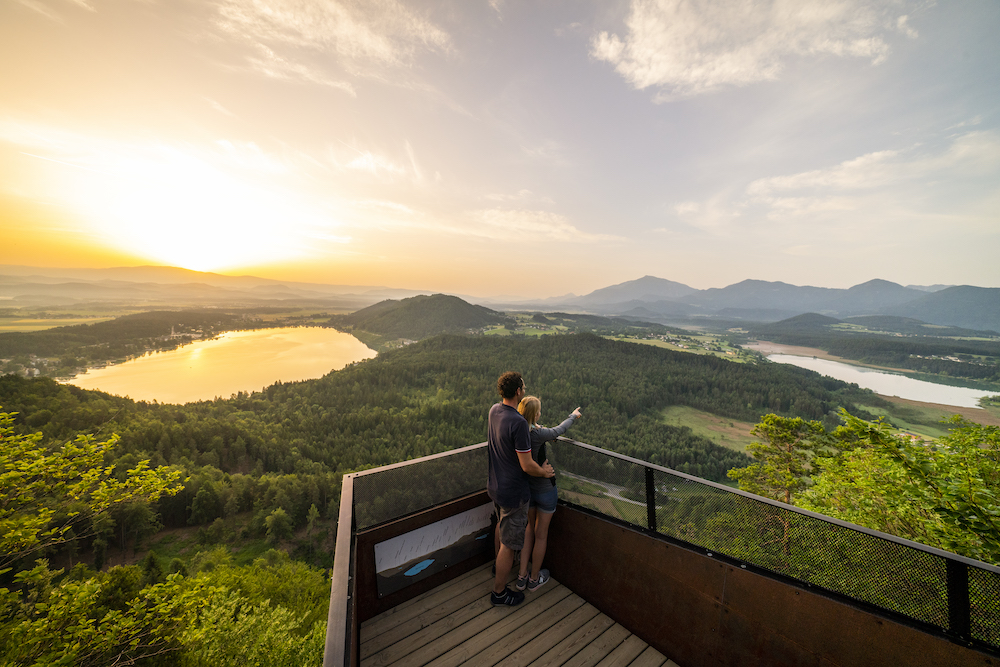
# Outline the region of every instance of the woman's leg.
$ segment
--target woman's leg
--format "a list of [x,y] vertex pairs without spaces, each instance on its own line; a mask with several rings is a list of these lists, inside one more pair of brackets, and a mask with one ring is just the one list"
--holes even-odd
[[[537,581],[547,546],[547,533],[553,514],[540,512],[533,508],[534,515],[529,515],[529,526],[534,525],[534,540],[531,561],[532,559],[531,579]],[[527,540],[525,543],[525,549],[529,549]],[[522,562],[522,569],[526,566]]]
[[534,527],[535,521],[535,517],[538,513],[536,507],[530,507],[528,511],[528,521],[525,533],[524,544],[521,551],[521,558],[519,570],[519,578],[527,577],[529,557],[532,553],[535,531]]

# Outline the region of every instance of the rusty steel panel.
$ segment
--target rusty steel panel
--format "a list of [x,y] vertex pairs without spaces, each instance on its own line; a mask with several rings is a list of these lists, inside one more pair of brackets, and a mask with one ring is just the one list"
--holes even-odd
[[934,635],[771,577],[759,574],[560,504],[550,527],[546,564],[555,578],[665,655],[684,667],[756,666],[778,667],[861,666],[954,667],[1000,665],[1000,660]]

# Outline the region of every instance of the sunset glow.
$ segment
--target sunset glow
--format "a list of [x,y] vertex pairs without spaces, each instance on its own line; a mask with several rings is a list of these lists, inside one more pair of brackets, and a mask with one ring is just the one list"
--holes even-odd
[[[125,0],[17,0],[0,5],[0,264],[95,267],[155,264],[294,280],[539,297],[586,291],[649,274],[701,287],[718,287],[749,278],[842,288],[877,277],[902,283],[1000,285],[1000,119],[998,105],[1000,7],[989,1],[956,4],[838,2],[754,3],[738,0],[716,3],[634,0],[611,9],[600,2],[558,6],[507,3],[295,2],[288,0],[213,0],[203,3],[138,3]],[[515,257],[527,267],[558,266],[503,282],[495,269]]]

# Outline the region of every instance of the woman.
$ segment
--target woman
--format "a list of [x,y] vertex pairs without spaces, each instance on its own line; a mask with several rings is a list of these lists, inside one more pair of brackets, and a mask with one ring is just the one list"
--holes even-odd
[[[518,590],[535,591],[549,580],[549,571],[541,568],[547,545],[547,533],[552,516],[555,511],[558,497],[555,478],[529,477],[531,492],[528,525],[526,529],[519,574],[516,586]],[[541,400],[533,396],[526,396],[519,402],[518,411],[529,424],[533,458],[540,464],[545,463],[539,459],[539,453],[544,443],[554,439],[566,432],[576,419],[582,417],[579,407],[555,428],[542,428],[538,423],[541,413]],[[529,578],[527,553],[531,556],[531,570]]]

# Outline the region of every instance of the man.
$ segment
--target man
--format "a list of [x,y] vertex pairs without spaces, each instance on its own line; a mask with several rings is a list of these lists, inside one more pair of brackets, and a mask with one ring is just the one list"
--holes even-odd
[[514,552],[522,549],[527,523],[530,494],[528,475],[540,477],[554,477],[554,470],[547,461],[540,465],[532,459],[528,423],[518,412],[517,407],[526,390],[521,374],[507,371],[497,380],[497,389],[502,401],[492,407],[489,414],[488,431],[489,469],[488,494],[494,502],[499,521],[500,546],[497,553],[495,580],[490,600],[493,605],[515,606],[521,603],[525,596],[523,592],[510,590],[505,584],[514,561]]

